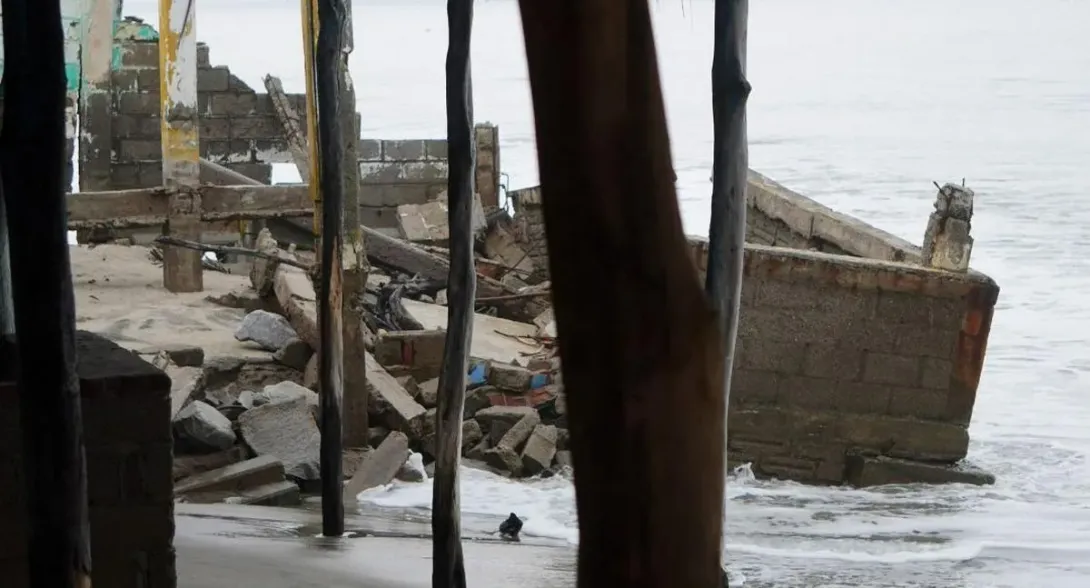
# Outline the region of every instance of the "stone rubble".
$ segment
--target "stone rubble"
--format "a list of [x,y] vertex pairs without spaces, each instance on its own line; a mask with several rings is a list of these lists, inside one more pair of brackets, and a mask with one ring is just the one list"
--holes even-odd
[[[144,358],[165,370],[171,378],[176,456],[174,473],[183,500],[229,500],[242,503],[297,504],[300,490],[313,490],[319,478],[320,443],[316,305],[314,290],[306,271],[267,260],[254,260],[251,276],[256,289],[235,292],[218,303],[247,309],[235,336],[273,353],[264,359],[219,357],[206,360],[202,349],[183,345],[140,352]],[[465,463],[509,477],[570,475],[572,464],[565,392],[556,342],[556,322],[546,296],[530,296],[525,304],[493,307],[494,314],[476,314],[462,425],[462,453]],[[373,267],[364,299],[366,352],[369,432],[365,447],[345,448],[346,500],[351,502],[359,492],[399,480],[403,483],[422,482],[434,468],[439,374],[445,340],[446,290],[413,282],[412,274],[440,275],[429,266],[403,274],[380,275]],[[548,292],[548,281],[529,282],[535,263],[526,257],[511,223],[499,222],[485,231],[486,255],[477,268],[493,288],[504,282],[529,293]],[[990,482],[970,469],[911,463],[880,456],[853,457],[850,481],[859,485],[923,479],[927,481]],[[281,251],[263,230],[262,249],[295,259],[296,251]],[[236,481],[207,488],[207,483],[224,477]],[[394,287],[401,288],[401,301],[388,302]],[[502,263],[517,264],[519,270],[505,274]],[[235,475],[253,469],[254,475]]]

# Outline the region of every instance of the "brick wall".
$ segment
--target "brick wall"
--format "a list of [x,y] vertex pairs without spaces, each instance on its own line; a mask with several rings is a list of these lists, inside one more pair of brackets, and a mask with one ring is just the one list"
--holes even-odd
[[[176,584],[173,536],[172,444],[170,426],[170,382],[166,375],[139,358],[98,335],[82,332],[77,336],[87,467],[92,543],[93,585],[114,588],[173,588]],[[27,587],[26,550],[26,506],[22,463],[18,397],[13,383],[0,383],[0,494],[0,575],[4,587],[20,588]]]
[[[846,454],[882,455],[929,463],[953,463],[966,456],[968,432],[998,287],[990,278],[977,273],[962,275],[929,270],[915,265],[747,244],[738,352],[733,378],[729,420],[729,453],[732,463],[752,462],[758,474],[815,482],[836,483],[844,480]],[[693,239],[694,257],[701,273],[706,263],[706,240]]]
[[394,228],[398,227],[396,207],[403,204],[423,204],[433,200],[447,188],[448,171],[447,156],[447,142],[443,140],[363,140],[359,149],[361,222],[366,226],[380,228]]

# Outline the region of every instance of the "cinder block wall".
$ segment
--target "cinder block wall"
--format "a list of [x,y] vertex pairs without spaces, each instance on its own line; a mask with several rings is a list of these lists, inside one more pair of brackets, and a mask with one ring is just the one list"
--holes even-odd
[[[233,74],[227,66],[212,66],[208,45],[198,44],[198,88],[200,155],[264,183],[270,183],[272,163],[293,163],[268,94],[257,92]],[[118,39],[120,59],[112,76],[111,103],[111,157],[107,184],[94,189],[124,189],[162,185],[161,166],[158,41],[147,37]],[[396,207],[403,204],[422,204],[433,200],[446,189],[448,174],[446,140],[388,140],[364,139],[359,145],[361,218],[364,225],[395,230],[397,226]],[[476,173],[477,188],[486,210],[497,208],[500,188],[498,128],[489,122],[476,125],[477,166]],[[288,95],[299,117],[306,115],[305,95]],[[87,171],[88,177],[94,177],[93,164]]]
[[[756,473],[810,482],[835,483],[843,480],[846,453],[887,456],[932,463],[953,463],[966,456],[968,431],[999,286],[980,273],[950,274],[909,264],[758,245],[747,245],[738,350],[733,375],[729,417],[729,455],[733,463],[753,462]],[[706,265],[706,240],[693,239],[693,251],[701,279]]]
[[[271,179],[271,163],[290,162],[287,146],[283,139],[280,124],[267,94],[258,92],[234,75],[228,67],[211,65],[208,45],[200,44],[198,48],[198,101],[200,121],[200,155],[267,184]],[[120,41],[120,63],[112,75],[112,156],[109,189],[121,189],[162,185],[159,101],[159,53],[157,40],[129,39]],[[298,112],[305,113],[305,96],[297,94],[288,96]]]
[[[172,588],[176,585],[173,518],[172,445],[170,426],[170,380],[166,375],[132,353],[98,335],[80,331],[77,336],[86,454],[92,543],[93,585],[105,587]],[[7,588],[28,587],[26,559],[27,519],[18,395],[13,382],[0,382],[0,530],[0,584]]]
[[[989,277],[973,272],[962,276],[918,267],[919,248],[850,216],[833,211],[752,171],[747,190],[748,218],[739,347],[734,368],[728,432],[731,462],[752,462],[757,474],[820,483],[837,483],[844,480],[846,454],[883,455],[925,462],[954,463],[966,455],[970,422],[998,287]],[[511,192],[535,268],[547,270],[547,253],[539,187]],[[693,237],[690,241],[700,280],[706,267],[707,240]]]

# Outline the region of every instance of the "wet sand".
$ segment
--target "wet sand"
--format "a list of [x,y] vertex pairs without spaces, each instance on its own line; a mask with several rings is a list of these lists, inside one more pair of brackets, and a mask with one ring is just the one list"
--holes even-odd
[[[312,512],[268,507],[176,504],[176,545],[179,588],[424,588],[431,586],[431,540],[417,535],[425,529],[419,521],[391,512],[376,511],[346,516],[346,537],[333,539],[320,537],[320,515]],[[571,548],[532,542],[507,543],[469,530],[464,545],[468,584],[475,587],[564,588],[574,586],[575,551]]]

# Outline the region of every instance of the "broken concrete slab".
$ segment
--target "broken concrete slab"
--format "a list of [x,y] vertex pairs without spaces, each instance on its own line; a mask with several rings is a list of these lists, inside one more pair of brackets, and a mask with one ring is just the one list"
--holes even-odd
[[359,493],[371,488],[388,484],[394,477],[409,456],[409,441],[407,436],[403,433],[395,431],[390,433],[382,443],[364,459],[357,471],[345,488],[345,501],[354,504]]
[[417,394],[416,398],[419,403],[426,408],[433,408],[437,406],[438,378],[432,378],[417,385]]
[[377,362],[371,353],[366,353],[365,358],[367,385],[372,412],[381,415],[388,427],[394,430],[403,431],[418,438],[422,434],[423,419],[426,409],[414,400],[410,394]]
[[539,425],[535,426],[532,433],[527,441],[522,453],[523,467],[528,475],[534,475],[548,469],[552,464],[557,452],[557,428],[552,425]]
[[282,463],[273,456],[262,456],[228,465],[223,467],[191,476],[175,484],[175,496],[199,492],[217,492],[221,491],[236,492],[240,490],[283,481],[285,472]]
[[845,480],[850,484],[857,487],[867,487],[880,485],[918,483],[936,484],[955,483],[978,485],[990,485],[995,483],[995,476],[989,473],[966,464],[934,464],[881,456],[850,455],[846,457]]
[[292,340],[298,338],[295,330],[286,318],[277,314],[262,310],[255,310],[245,316],[235,335],[236,339],[243,342],[253,342],[266,351],[275,352],[286,345]]
[[[276,271],[280,263],[276,260],[260,257],[253,257],[250,273],[250,281],[253,288],[261,298],[271,294]],[[280,253],[278,242],[272,237],[271,232],[268,228],[262,228],[257,237],[255,247],[258,251],[271,255],[276,255]]]
[[247,458],[246,448],[237,445],[228,449],[210,454],[192,455],[175,455],[173,462],[172,476],[175,481],[243,461]]
[[[475,312],[473,322],[473,331],[470,352],[472,358],[510,364],[514,360],[521,357],[523,353],[528,355],[540,351],[539,346],[528,341],[516,337],[533,338],[538,331],[534,325],[513,321]],[[448,309],[443,306],[404,299],[402,303],[407,313],[427,330],[446,330]]]
[[478,422],[483,430],[488,432],[494,445],[504,436],[509,429],[525,417],[532,415],[537,416],[537,412],[533,408],[526,406],[492,406],[480,410],[473,416]]
[[299,384],[289,381],[285,381],[276,384],[267,386],[259,392],[253,394],[253,406],[259,406],[284,402],[288,402],[302,399],[310,406],[317,406],[320,400],[318,394],[311,390]]
[[289,341],[275,352],[273,356],[274,360],[284,365],[300,371],[305,370],[309,361],[314,354],[313,348],[307,343],[300,339],[296,338]]
[[307,481],[320,479],[319,461],[320,433],[306,400],[301,398],[295,400],[259,406],[243,413],[237,421],[243,439],[258,456],[274,456],[283,463],[287,475],[300,480]]
[[499,446],[486,450],[483,454],[483,458],[486,464],[492,467],[517,477],[522,474],[523,466],[522,461],[518,453],[507,447]]
[[491,259],[499,262],[508,268],[513,268],[516,275],[526,278],[534,274],[534,264],[532,259],[518,242],[517,233],[509,217],[497,222],[489,229],[484,238],[483,248],[486,256]]
[[193,400],[201,394],[204,383],[204,371],[198,367],[185,367],[169,366],[164,370],[171,379],[171,419],[174,420],[180,411]]
[[317,317],[316,295],[309,276],[303,270],[293,267],[281,266],[277,269],[273,290],[288,320],[295,330],[298,337],[309,344],[314,350],[319,348]]
[[488,372],[488,380],[490,384],[497,387],[517,392],[524,392],[530,390],[531,380],[534,374],[529,370],[520,366],[500,363],[492,363]]
[[179,411],[173,421],[173,432],[182,447],[190,447],[197,450],[222,450],[233,446],[237,439],[230,420],[209,404],[201,401],[194,401]]
[[[444,246],[449,243],[449,204],[441,195],[436,200],[422,204],[404,204],[397,207],[397,217],[400,235],[408,242]],[[479,196],[475,195],[471,222],[474,233],[480,232],[485,228],[486,220]]]
[[536,427],[540,425],[540,418],[536,411],[534,411],[524,416],[507,430],[495,445],[498,447],[506,447],[517,452],[525,442],[529,439]]
[[545,338],[557,338],[556,323],[553,309],[550,307],[536,317],[533,322],[538,328],[538,336]]
[[410,373],[406,375],[398,376],[394,376],[396,380],[409,395],[419,402],[419,395],[420,393],[419,386],[416,380]]
[[267,506],[295,506],[301,504],[301,493],[298,485],[291,481],[283,480],[282,481],[241,490],[235,495],[224,501],[232,503]]

